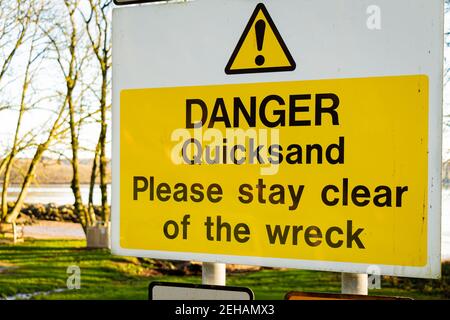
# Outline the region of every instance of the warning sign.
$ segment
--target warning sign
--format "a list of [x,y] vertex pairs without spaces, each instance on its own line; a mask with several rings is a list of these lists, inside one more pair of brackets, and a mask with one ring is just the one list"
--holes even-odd
[[443,8],[439,1],[431,1],[425,7],[422,0],[370,1],[371,9],[380,1],[383,17],[379,22],[364,0],[265,0],[264,5],[245,0],[195,0],[116,9],[113,15],[113,67],[112,250],[114,254],[165,259],[239,264],[386,275],[437,278],[440,274],[440,207],[442,95]]
[[[219,254],[224,251],[232,255],[368,263],[405,266],[423,266],[427,261],[426,231],[422,226],[427,217],[425,186],[427,178],[427,147],[428,80],[426,76],[413,76],[251,84],[123,90],[121,94],[122,143],[120,189],[125,200],[121,202],[121,247],[132,249],[182,251]],[[153,119],[150,131],[148,124],[139,119]],[[394,220],[395,228],[386,228]],[[170,108],[170,117],[164,116]],[[390,157],[378,157],[387,153]]]
[[296,64],[267,10],[263,3],[258,4],[245,29],[225,69],[226,74],[261,73],[266,72],[289,71],[295,70]]

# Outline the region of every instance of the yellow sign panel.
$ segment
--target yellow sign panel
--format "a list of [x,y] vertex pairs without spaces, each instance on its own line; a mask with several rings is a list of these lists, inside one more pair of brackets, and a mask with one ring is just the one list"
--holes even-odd
[[258,4],[239,41],[225,69],[226,74],[258,73],[263,72],[292,71],[296,69],[296,64],[266,8],[263,3]]
[[423,266],[427,264],[428,128],[428,76],[407,76],[346,79],[126,90],[121,91],[120,136],[120,246],[125,249],[224,255],[406,266]]

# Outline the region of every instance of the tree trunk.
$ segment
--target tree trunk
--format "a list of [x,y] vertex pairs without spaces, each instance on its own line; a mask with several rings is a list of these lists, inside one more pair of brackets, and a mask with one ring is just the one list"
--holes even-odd
[[[102,216],[103,221],[107,227],[110,219],[110,208],[108,204],[107,183],[107,168],[108,162],[106,153],[107,133],[107,111],[108,75],[111,68],[110,55],[111,50],[110,37],[110,31],[107,13],[112,2],[111,0],[99,1],[89,0],[90,6],[90,13],[87,17],[83,15],[86,25],[86,31],[91,43],[91,48],[98,61],[101,73],[101,93],[99,99],[101,118],[101,125],[99,138],[97,147],[100,149],[99,160],[99,167]],[[95,33],[91,33],[91,27],[95,29]]]
[[94,199],[93,201],[94,194],[94,190],[96,181],[97,173],[97,167],[99,156],[100,149],[100,145],[98,142],[97,144],[93,161],[90,180],[89,195],[89,199],[88,204],[89,208],[90,222],[93,226],[96,222],[96,219],[94,205]]
[[80,218],[82,226],[85,232],[89,223],[89,216],[86,208],[83,203],[80,189],[79,170],[79,162],[78,153],[79,149],[78,128],[75,117],[76,113],[73,97],[74,90],[80,70],[76,64],[77,28],[77,24],[75,20],[75,14],[77,11],[78,2],[64,2],[68,10],[71,28],[69,47],[70,61],[68,67],[68,71],[66,75],[66,86],[67,90],[66,94],[69,113],[69,122],[71,141],[72,157],[71,162],[73,174],[71,184],[71,188],[73,192],[75,203],[74,201],[75,212]]
[[107,81],[107,70],[103,70],[102,75],[102,91],[100,104],[101,110],[101,129],[99,142],[100,144],[100,183],[102,206],[103,219],[105,226],[109,226],[110,214],[110,209],[108,204],[107,185],[107,167],[106,146],[107,130],[106,107]]
[[32,62],[32,58],[34,47],[34,42],[32,42],[29,53],[28,60],[26,67],[22,89],[20,104],[20,108],[18,117],[16,127],[13,143],[9,157],[5,169],[1,201],[1,217],[7,216],[8,212],[7,195],[10,182],[10,177],[13,163],[18,150],[19,135],[23,116],[25,112],[26,103],[25,101],[29,85],[30,69]]
[[5,169],[5,173],[4,175],[2,192],[1,199],[1,218],[7,217],[8,212],[7,195],[10,181],[10,177],[12,165],[14,157],[13,153],[9,158],[6,165]]
[[[7,165],[10,161],[9,160],[11,156],[11,154],[9,154],[3,159],[2,160],[0,164],[0,175],[1,175],[7,166]],[[3,209],[3,202],[2,204],[2,209],[0,212],[0,223],[5,218],[7,214],[7,209],[5,212]],[[3,190],[2,192],[2,200],[3,198]],[[2,187],[5,188],[5,186]],[[6,174],[5,175],[6,177]]]
[[76,125],[74,105],[73,104],[71,96],[72,92],[70,88],[68,95],[69,116],[71,139],[72,158],[71,162],[73,174],[71,183],[71,187],[74,197],[75,201],[74,203],[75,211],[80,218],[84,231],[86,231],[86,229],[89,224],[89,220],[86,208],[83,204],[80,187],[79,174],[79,160],[78,156],[79,146],[78,135]]
[[5,221],[9,223],[14,222],[17,218],[21,210],[30,185],[34,177],[35,172],[38,164],[41,159],[44,152],[48,147],[47,141],[46,143],[39,145],[35,154],[32,160],[28,171],[23,182],[21,190],[14,206],[10,213],[7,214]]
[[7,215],[5,219],[6,222],[10,223],[16,220],[21,210],[30,185],[34,177],[35,172],[38,164],[42,157],[44,153],[48,148],[50,144],[55,137],[55,134],[60,125],[60,122],[63,115],[64,111],[65,102],[64,102],[52,127],[49,133],[46,141],[38,146],[36,150],[35,154],[31,162],[27,173],[23,182],[21,190],[12,210]]

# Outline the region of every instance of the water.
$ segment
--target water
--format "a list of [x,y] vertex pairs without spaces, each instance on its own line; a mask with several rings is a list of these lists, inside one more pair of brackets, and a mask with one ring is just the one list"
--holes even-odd
[[[28,203],[54,203],[58,205],[71,204],[75,203],[71,188],[66,185],[43,185],[38,187],[31,187],[29,190],[26,201]],[[442,200],[442,257],[445,259],[450,259],[450,189],[443,189]],[[13,201],[16,199],[17,195],[20,190],[19,187],[11,187],[9,193],[8,201]],[[84,203],[88,201],[89,185],[82,185],[81,190]],[[94,195],[94,204],[101,204],[101,195],[98,187],[96,185]],[[111,192],[111,186],[108,184],[108,201],[110,204]]]
[[[26,203],[54,203],[59,205],[74,204],[74,197],[71,188],[66,185],[42,185],[38,187],[30,187],[26,197]],[[8,191],[8,201],[15,201],[21,188],[17,186],[11,186]],[[89,193],[89,185],[80,185],[83,202],[87,204]],[[101,194],[98,184],[94,190],[93,202],[97,205],[101,204]],[[110,203],[111,193],[111,185],[108,185],[107,191],[108,193],[108,203]]]

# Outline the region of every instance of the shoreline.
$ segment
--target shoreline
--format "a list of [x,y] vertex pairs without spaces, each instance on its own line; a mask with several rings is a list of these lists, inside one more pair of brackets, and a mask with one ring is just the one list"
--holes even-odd
[[[31,225],[35,221],[51,221],[60,222],[77,223],[81,223],[79,217],[75,214],[75,210],[74,205],[70,204],[60,205],[53,203],[25,203],[23,206],[16,222],[19,225]],[[101,220],[101,206],[97,205],[94,205],[94,211],[96,216],[98,220]],[[8,202],[8,207],[10,210],[13,206],[14,202]]]

